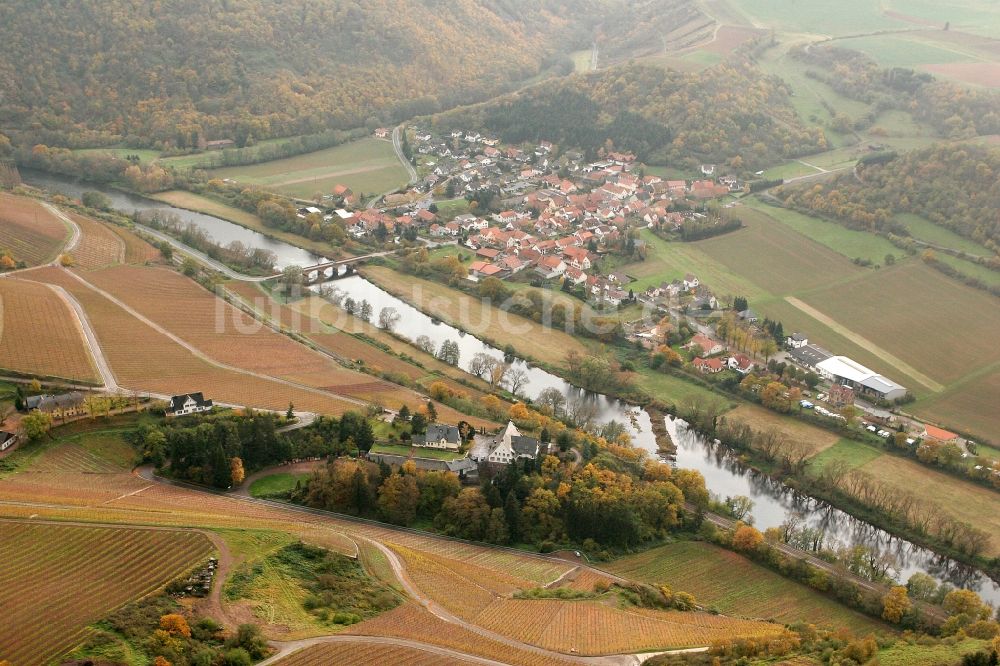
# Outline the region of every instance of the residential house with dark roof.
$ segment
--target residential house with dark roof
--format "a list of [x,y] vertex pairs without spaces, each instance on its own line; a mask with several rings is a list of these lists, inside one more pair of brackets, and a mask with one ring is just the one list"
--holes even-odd
[[169,405],[166,410],[167,417],[174,417],[210,411],[213,406],[213,401],[204,399],[202,392],[185,394],[172,396]]
[[430,448],[443,450],[458,451],[461,446],[461,437],[458,428],[455,426],[440,424],[432,424],[427,426],[425,433],[414,435],[411,441],[412,446],[417,447]]

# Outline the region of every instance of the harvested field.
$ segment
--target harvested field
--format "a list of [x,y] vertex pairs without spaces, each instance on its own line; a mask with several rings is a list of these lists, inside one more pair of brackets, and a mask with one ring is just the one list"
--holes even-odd
[[283,411],[291,401],[300,409],[324,413],[340,414],[355,406],[329,396],[212,365],[136,318],[103,296],[82,284],[64,271],[52,267],[30,273],[33,279],[62,285],[80,302],[86,312],[118,383],[131,390],[168,395],[193,391],[202,391],[220,403],[246,405]]
[[885,629],[884,625],[844,606],[803,585],[776,574],[733,552],[702,542],[679,542],[620,559],[607,568],[625,577],[655,585],[666,584],[675,590],[689,592],[702,604],[716,608],[727,615],[790,622],[800,620],[831,628],[845,627],[858,634]]
[[969,63],[951,63],[923,65],[921,68],[934,74],[979,86],[995,88],[1000,86],[1000,63],[994,62],[973,62]]
[[98,376],[76,315],[55,291],[47,286],[22,280],[4,279],[0,281],[0,367],[16,372],[90,382],[98,382]]
[[518,666],[567,666],[578,662],[556,658],[525,648],[519,648],[483,636],[440,619],[414,603],[406,603],[394,610],[349,628],[346,633],[360,635],[397,637],[421,641]]
[[80,227],[81,233],[80,241],[72,253],[75,265],[88,270],[106,267],[124,262],[126,257],[126,245],[124,240],[107,226],[90,218],[74,213],[68,213],[69,217]]
[[0,249],[11,254],[15,260],[23,261],[30,266],[37,266],[55,259],[69,236],[69,231],[64,223],[57,218],[36,200],[0,193]]
[[[814,291],[801,297],[803,301],[878,345],[890,350],[904,362],[912,364],[935,381],[947,384],[1000,359],[1000,348],[995,343],[995,332],[1000,329],[1000,311],[993,297],[958,283],[919,262],[906,262],[868,274],[845,285],[838,285]],[[930,312],[934,321],[946,325],[949,345],[941,345],[935,326],[929,326],[927,317]],[[878,295],[870,299],[865,294]]]
[[201,534],[181,531],[80,527],[49,524],[0,522],[0,577],[5,583],[0,589],[0,604],[4,609],[4,622],[0,624],[0,653],[13,664],[44,664],[73,646],[85,636],[87,626],[121,604],[149,593],[181,574],[212,552],[211,542]]
[[934,498],[934,504],[939,510],[955,520],[974,523],[975,527],[985,531],[990,535],[990,540],[983,553],[987,557],[1000,556],[1000,493],[972,483],[958,480],[953,476],[908,459],[892,455],[883,455],[864,465],[860,469],[871,474],[891,488],[904,492],[917,492],[924,498]]
[[476,623],[485,628],[540,647],[565,653],[576,652],[587,655],[626,653],[667,648],[679,648],[709,645],[716,641],[736,637],[756,637],[777,634],[783,630],[779,625],[694,612],[634,610],[625,610],[593,601],[572,601],[505,599],[493,604],[476,619]]
[[970,432],[982,437],[995,444],[1000,444],[1000,434],[997,430],[996,406],[1000,403],[1000,365],[991,371],[940,395],[918,403],[912,407],[911,411],[948,427]]
[[467,660],[438,653],[408,647],[362,643],[345,643],[338,642],[317,645],[294,653],[278,662],[282,666],[326,666],[330,664],[341,666],[382,666],[386,664],[405,664],[415,666],[463,666],[472,662]]

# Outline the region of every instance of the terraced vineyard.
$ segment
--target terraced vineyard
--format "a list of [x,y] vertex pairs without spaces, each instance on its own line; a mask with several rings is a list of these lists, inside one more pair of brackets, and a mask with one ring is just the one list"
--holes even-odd
[[69,213],[69,217],[80,227],[81,237],[77,246],[72,252],[74,264],[86,269],[94,269],[122,263],[126,256],[126,246],[124,240],[107,226],[90,218],[74,213]]
[[354,405],[326,395],[217,367],[200,358],[59,269],[45,268],[30,273],[33,279],[64,286],[84,307],[118,383],[129,389],[166,395],[198,390],[219,402],[282,410],[291,402],[302,409],[323,413],[341,414]]
[[74,313],[55,291],[43,285],[20,280],[0,279],[0,367],[12,371],[89,382],[97,382],[97,373]]
[[63,223],[36,200],[0,193],[0,249],[10,253],[15,260],[23,261],[29,266],[36,266],[54,260],[69,236],[69,231]]
[[761,637],[780,633],[783,628],[779,625],[695,612],[636,610],[626,611],[598,601],[576,601],[505,599],[494,603],[475,620],[476,624],[491,630],[547,649],[565,653],[576,652],[586,655],[613,654],[669,648],[681,648],[707,645],[733,637]]
[[46,663],[85,637],[87,626],[121,604],[149,593],[183,573],[213,551],[210,541],[200,533],[166,530],[125,529],[10,522],[0,522],[0,596],[0,605],[4,610],[4,620],[0,625],[0,656],[16,666]]
[[448,656],[428,651],[405,647],[362,643],[329,643],[309,647],[279,661],[280,666],[326,666],[330,664],[341,666],[381,666],[385,664],[406,664],[410,666],[461,666],[471,663],[467,660]]
[[831,600],[805,586],[780,576],[735,553],[702,542],[680,542],[618,560],[607,568],[632,579],[654,584],[667,584],[675,590],[689,592],[703,605],[714,607],[728,615],[771,619],[781,622],[804,621],[827,627],[845,627],[858,634],[886,629],[884,625]]
[[87,279],[219,362],[367,401],[379,400],[388,405],[397,405],[405,400],[417,404],[414,394],[398,386],[347,369],[276,332],[215,297],[190,280],[175,272],[165,269],[123,266],[88,274]]
[[557,658],[531,649],[514,647],[506,643],[491,639],[459,626],[444,621],[414,603],[406,603],[396,609],[360,624],[350,627],[347,633],[357,635],[394,637],[420,641],[517,666],[568,666],[579,662]]

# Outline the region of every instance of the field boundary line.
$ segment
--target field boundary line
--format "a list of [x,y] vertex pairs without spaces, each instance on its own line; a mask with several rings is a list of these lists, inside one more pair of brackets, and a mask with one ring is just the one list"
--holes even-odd
[[368,403],[345,395],[336,394],[280,378],[267,375],[225,364],[214,359],[173,333],[154,322],[115,297],[111,294],[103,290],[72,271],[66,270],[67,274],[110,301],[138,320],[177,344],[200,359],[213,366],[221,369],[307,391],[325,397],[346,402],[358,406],[366,407]]
[[840,335],[866,349],[877,357],[893,366],[901,372],[935,393],[941,393],[946,387],[937,382],[863,336],[849,329],[823,313],[794,296],[788,296],[783,299],[797,309],[821,323]]
[[67,216],[60,210],[49,202],[41,202],[43,207],[59,219],[70,228],[70,236],[63,248],[61,252],[57,253],[57,257],[53,261],[53,266],[58,260],[58,255],[68,253],[74,250],[77,246],[81,238],[81,231],[78,225]]

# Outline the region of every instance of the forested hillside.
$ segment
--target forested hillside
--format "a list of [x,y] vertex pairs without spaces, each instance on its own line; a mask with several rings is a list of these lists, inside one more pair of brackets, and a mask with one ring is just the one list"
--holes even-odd
[[0,129],[24,143],[79,146],[126,140],[132,147],[167,142],[184,148],[199,139],[235,139],[239,144],[271,137],[387,122],[484,98],[537,73],[545,61],[574,48],[588,48],[600,17],[633,0],[283,0],[68,0],[6,0],[0,6]]
[[909,112],[916,119],[931,125],[942,137],[957,139],[1000,133],[1000,94],[993,91],[968,87],[937,79],[930,74],[906,68],[880,68],[874,60],[860,52],[829,46],[810,46],[792,50],[793,56],[810,65],[809,75],[824,82],[843,95],[870,104],[871,110],[865,117],[845,119],[858,130],[870,127],[881,112],[890,109],[897,109]]
[[825,150],[827,144],[820,130],[803,127],[790,105],[788,88],[778,77],[766,76],[748,63],[735,61],[690,74],[656,67],[630,64],[548,82],[490,103],[443,114],[434,119],[441,126],[478,126],[493,131],[509,142],[549,140],[570,148],[581,148],[592,153],[610,141],[619,149],[635,151],[645,162],[692,166],[702,162],[724,163],[734,168],[756,169],[787,158]]
[[856,168],[857,177],[850,173],[820,183],[779,189],[774,193],[788,204],[839,219],[856,228],[906,233],[892,222],[895,213],[916,213],[959,234],[977,241],[996,251],[1000,248],[1000,157],[1000,149],[974,144],[940,144],[892,159],[863,161]]

